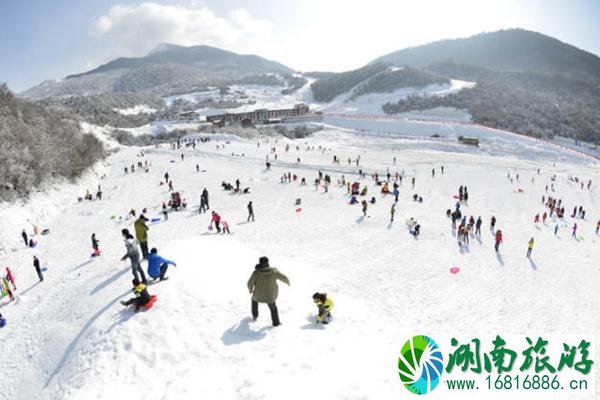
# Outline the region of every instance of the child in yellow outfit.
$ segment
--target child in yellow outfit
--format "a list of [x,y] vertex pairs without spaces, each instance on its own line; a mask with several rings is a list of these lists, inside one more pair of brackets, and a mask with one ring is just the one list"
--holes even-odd
[[318,314],[317,318],[316,323],[328,324],[332,318],[331,311],[334,305],[332,298],[328,297],[326,293],[318,293],[318,292],[313,295],[313,302],[317,305],[318,309]]

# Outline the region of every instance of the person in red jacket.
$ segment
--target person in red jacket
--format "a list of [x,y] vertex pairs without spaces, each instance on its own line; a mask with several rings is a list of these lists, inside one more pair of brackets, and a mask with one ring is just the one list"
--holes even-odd
[[496,231],[495,240],[495,251],[498,252],[500,243],[503,241],[501,229]]
[[219,214],[218,214],[214,211],[212,211],[212,214],[211,227],[214,222],[215,226],[215,227],[220,234],[221,230],[220,224],[221,218]]
[[6,273],[7,273],[6,277],[7,277],[9,282],[11,283],[13,288],[15,291],[17,290],[15,282],[15,279],[13,274],[9,267],[6,267]]

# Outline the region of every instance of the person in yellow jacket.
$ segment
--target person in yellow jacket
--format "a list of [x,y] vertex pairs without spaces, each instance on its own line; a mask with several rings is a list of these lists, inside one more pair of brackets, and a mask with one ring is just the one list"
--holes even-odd
[[534,238],[532,237],[529,241],[528,243],[527,258],[530,258],[531,253],[534,246]]
[[318,315],[316,321],[316,323],[328,324],[332,318],[331,311],[334,306],[332,299],[325,293],[320,293],[318,292],[313,295],[313,302],[317,305],[318,309]]
[[134,224],[136,238],[139,243],[142,254],[142,259],[147,259],[148,255],[148,231],[149,229],[146,223],[148,220],[142,213]]

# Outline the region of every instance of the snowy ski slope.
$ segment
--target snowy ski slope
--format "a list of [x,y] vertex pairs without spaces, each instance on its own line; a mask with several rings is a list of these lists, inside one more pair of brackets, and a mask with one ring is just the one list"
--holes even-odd
[[[489,131],[482,139],[481,149],[458,145],[453,136],[434,140],[425,135],[383,134],[371,127],[328,128],[302,141],[246,140],[201,144],[194,150],[174,151],[167,147],[144,149],[145,158],[138,157],[139,148],[122,147],[77,184],[56,184],[24,204],[1,207],[1,267],[10,266],[17,277],[17,302],[0,301],[0,310],[9,322],[0,332],[1,399],[180,399],[185,398],[226,399],[407,399],[397,375],[396,361],[400,347],[410,335],[440,332],[557,333],[599,333],[600,307],[596,294],[600,283],[600,237],[594,235],[595,222],[600,218],[600,177],[597,161],[529,138]],[[119,261],[125,251],[119,230],[134,223],[124,217],[130,209],[149,208],[148,217],[158,218],[161,203],[168,200],[168,191],[158,183],[167,170],[189,205],[187,210],[171,213],[168,220],[150,226],[149,243],[178,265],[168,269],[169,280],[148,287],[159,299],[152,310],[135,314],[118,303],[130,296],[131,274],[128,262]],[[392,197],[383,197],[369,176],[361,182],[377,200],[364,219],[358,205],[350,206],[344,189],[335,184],[342,174],[356,180],[358,168],[345,160],[359,156],[365,172],[403,172],[405,176],[394,223],[388,222]],[[252,322],[246,282],[261,254],[290,278],[291,286],[280,285],[279,308],[283,325],[272,329],[265,305],[257,322]],[[482,240],[472,239],[468,248],[459,248],[444,211],[454,206],[458,185],[468,185],[470,200],[463,213],[484,218]],[[571,217],[564,218],[557,237],[553,235],[554,221],[534,226],[533,216],[544,211],[540,197],[549,194],[564,200],[568,215],[576,204],[587,209],[586,221],[577,220],[582,240],[570,238]],[[224,237],[208,230],[209,214],[197,215],[196,207],[203,186],[210,191],[210,204],[229,224],[233,234]],[[311,298],[315,291],[327,291],[335,300],[334,321],[325,328],[312,323],[316,310]],[[34,250],[23,247],[19,231],[34,225],[51,230]],[[497,256],[488,227],[490,217],[495,214],[505,239]],[[250,195],[233,195],[221,189],[220,182],[238,179],[252,190]],[[327,193],[311,185],[319,170],[332,175],[333,185]],[[31,262],[35,253],[48,268],[45,281],[39,284]],[[150,171],[124,175],[123,167],[141,160],[150,162]],[[89,189],[93,194],[98,183],[105,191],[102,201],[76,202]],[[403,223],[412,216],[422,225],[421,236],[414,240]],[[281,175],[288,171],[306,179],[309,186],[280,182]],[[92,260],[90,237],[94,231],[100,241],[103,256]],[[265,170],[265,157],[275,145],[278,156],[270,172]],[[592,191],[581,190],[569,177],[593,180]],[[246,223],[246,203],[253,200],[257,222]],[[524,255],[531,236],[537,241],[530,261]],[[543,190],[555,173],[554,194]],[[414,192],[425,198],[422,205],[411,201]],[[520,174],[520,182],[511,183],[506,176]],[[332,165],[333,154],[341,158],[341,165]],[[461,269],[455,276],[448,272],[453,266]],[[298,197],[302,200],[299,213],[294,203]],[[410,186],[411,177],[417,178],[414,190]],[[460,125],[447,127],[460,133]]]

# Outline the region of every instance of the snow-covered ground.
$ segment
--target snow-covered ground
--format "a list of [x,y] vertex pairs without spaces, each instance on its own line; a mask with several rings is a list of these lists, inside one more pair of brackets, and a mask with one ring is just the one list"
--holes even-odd
[[133,128],[120,128],[121,130],[126,131],[130,133],[135,136],[144,135],[153,135],[164,134],[169,133],[176,130],[196,130],[200,127],[207,124],[203,122],[191,122],[169,121],[154,121],[152,123]]
[[[122,147],[77,184],[63,184],[36,195],[26,205],[2,205],[2,266],[11,266],[16,277],[17,302],[0,301],[0,310],[9,322],[0,332],[2,345],[0,399],[94,399],[117,398],[173,399],[192,398],[221,399],[388,399],[409,398],[397,375],[397,354],[409,335],[432,332],[550,333],[599,333],[600,303],[594,298],[600,283],[600,239],[593,231],[600,214],[599,165],[595,160],[536,140],[491,130],[472,132],[467,125],[413,123],[387,134],[384,122],[366,125],[331,127],[303,140],[274,139],[211,142],[177,152],[165,147],[143,149]],[[150,225],[149,244],[178,265],[169,268],[168,281],[148,286],[159,299],[152,310],[135,314],[118,303],[130,296],[131,274],[128,263],[119,261],[125,250],[119,232],[134,222],[125,218],[129,210],[148,208],[149,218],[159,218],[160,206],[170,195],[159,183],[167,170],[189,205],[187,210],[171,213],[168,220]],[[257,321],[252,323],[246,282],[261,254],[290,278],[291,286],[281,285],[278,303],[283,325],[272,329],[266,306]],[[341,176],[358,181],[358,168],[345,160],[359,156],[363,171],[400,172],[405,176],[394,223],[389,223],[392,198],[382,196],[370,177],[360,181],[376,199],[364,219],[358,205],[350,206],[345,190],[336,184]],[[468,247],[459,247],[444,211],[453,207],[459,185],[468,185],[470,197],[463,214],[484,218],[482,240],[472,239]],[[542,194],[563,199],[569,215],[575,204],[587,209],[586,220],[568,218],[534,226],[533,215],[543,212]],[[226,237],[208,230],[209,215],[198,215],[196,208],[203,186],[210,191],[210,204],[230,225],[232,234]],[[334,321],[326,327],[313,324],[316,309],[310,296],[316,291],[327,291],[335,300]],[[51,230],[34,250],[23,247],[19,232],[34,225]],[[505,236],[499,254],[495,254],[488,224],[494,214]],[[233,195],[221,189],[221,182],[238,179],[252,191],[250,195]],[[333,184],[328,193],[311,185],[319,170],[332,176]],[[104,192],[103,200],[77,203],[76,198],[100,184]],[[482,148],[458,145],[455,135],[481,135]],[[31,263],[34,253],[49,268],[39,285]],[[123,175],[124,167],[147,159],[151,171]],[[422,225],[421,236],[414,240],[403,223],[412,216]],[[280,182],[281,175],[287,171],[307,179],[308,186]],[[91,260],[90,235],[96,232],[103,256]],[[270,172],[265,170],[265,158],[274,145],[279,155]],[[593,180],[592,190],[581,190],[568,176]],[[246,223],[246,203],[253,202],[257,221]],[[531,260],[524,258],[530,236],[537,240]],[[580,240],[570,238],[570,225],[578,223]],[[544,192],[556,173],[555,192]],[[411,201],[413,192],[425,198],[422,204]],[[520,174],[520,181],[511,183],[506,176]],[[332,165],[333,154],[341,158],[341,165]],[[456,276],[448,272],[451,267],[461,268]],[[428,137],[435,132],[444,134],[438,139]],[[558,236],[553,234],[555,223],[560,225]]]
[[229,85],[227,93],[221,94],[219,88],[210,88],[204,91],[166,97],[165,101],[167,105],[170,105],[176,100],[180,99],[192,103],[200,103],[204,101],[225,102],[235,102],[243,104],[236,108],[223,108],[219,109],[211,108],[200,108],[196,110],[199,114],[204,116],[224,113],[229,112],[243,112],[252,111],[258,109],[273,109],[290,108],[299,103],[305,102],[311,98],[310,91],[310,85],[315,79],[308,79],[304,86],[293,93],[289,94],[282,94],[283,86],[253,85]]
[[148,106],[144,104],[140,104],[129,108],[123,109],[115,109],[113,110],[123,115],[138,115],[143,113],[146,114],[152,114],[156,112],[157,110]]
[[[387,103],[393,103],[406,99],[411,96],[445,96],[459,91],[466,88],[470,88],[474,86],[475,82],[462,81],[453,79],[449,84],[432,84],[422,88],[399,88],[390,93],[371,93],[352,98],[352,89],[350,92],[341,94],[329,103],[316,105],[316,109],[323,112],[330,113],[378,115],[386,115],[383,111],[382,106]],[[420,118],[426,118],[428,114],[422,114]]]

